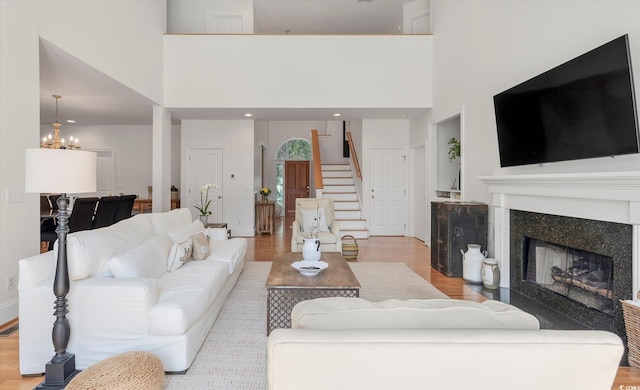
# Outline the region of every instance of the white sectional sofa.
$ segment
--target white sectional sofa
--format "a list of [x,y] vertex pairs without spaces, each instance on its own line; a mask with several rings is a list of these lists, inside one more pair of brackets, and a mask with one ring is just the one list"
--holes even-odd
[[[101,360],[119,353],[136,350],[150,351],[161,359],[166,372],[184,372],[191,364],[242,270],[248,242],[243,238],[226,239],[226,231],[221,232],[205,229],[201,222],[193,220],[189,209],[179,209],[163,213],[140,214],[105,228],[73,233],[68,236],[68,260],[71,285],[68,296],[71,335],[67,350],[75,355],[77,369],[83,369]],[[19,307],[20,329],[19,337],[20,371],[23,375],[43,373],[46,364],[54,354],[51,336],[53,320],[53,304],[55,300],[52,289],[57,249],[53,251],[19,260]]]
[[268,338],[268,381],[270,390],[295,389],[463,389],[520,390],[561,389],[611,389],[624,349],[622,342],[616,334],[600,331],[540,330],[537,319],[512,306],[494,301],[479,303],[451,300],[400,301],[394,300],[374,303],[355,298],[322,298],[299,303],[292,311],[292,329],[275,329]]

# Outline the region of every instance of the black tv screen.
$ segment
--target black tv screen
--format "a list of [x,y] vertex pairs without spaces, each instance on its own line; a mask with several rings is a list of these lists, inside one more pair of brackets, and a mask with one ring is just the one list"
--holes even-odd
[[500,160],[502,167],[622,155],[639,153],[637,117],[628,39],[625,35],[494,96],[495,109]]

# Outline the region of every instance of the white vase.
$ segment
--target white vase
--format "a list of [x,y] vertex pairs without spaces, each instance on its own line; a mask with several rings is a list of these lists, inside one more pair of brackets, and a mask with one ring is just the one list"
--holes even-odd
[[467,252],[463,253],[463,279],[468,282],[473,283],[482,283],[482,275],[481,277],[483,263],[485,256],[480,250],[481,246],[477,244],[467,244],[468,249]]
[[500,276],[500,272],[499,268],[497,264],[497,260],[488,258],[484,260],[482,268],[482,281],[485,288],[490,289],[497,289],[499,284]]
[[305,238],[302,250],[303,260],[310,261],[319,261],[321,257],[320,243],[319,239],[315,238]]
[[199,218],[202,223],[206,226],[206,225],[208,222],[208,215],[199,215]]

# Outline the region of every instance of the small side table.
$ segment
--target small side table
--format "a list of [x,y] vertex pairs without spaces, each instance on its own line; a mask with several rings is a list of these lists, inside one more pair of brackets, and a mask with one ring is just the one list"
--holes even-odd
[[208,223],[204,225],[207,228],[223,228],[227,229],[227,237],[230,238],[231,238],[231,230],[227,228],[228,224],[226,223]]
[[263,233],[273,234],[273,222],[274,214],[275,202],[263,202],[261,201],[256,203],[256,232],[259,236]]

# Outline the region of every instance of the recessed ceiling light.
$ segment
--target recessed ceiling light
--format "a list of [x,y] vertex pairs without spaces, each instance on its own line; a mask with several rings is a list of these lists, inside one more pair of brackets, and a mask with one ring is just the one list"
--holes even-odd
[[70,119],[68,119],[67,122],[70,123],[74,123],[77,121]]
[[333,116],[335,117],[339,117],[342,115],[339,113],[334,113]]
[[244,116],[247,117],[251,117],[254,115],[251,113],[245,113]]

